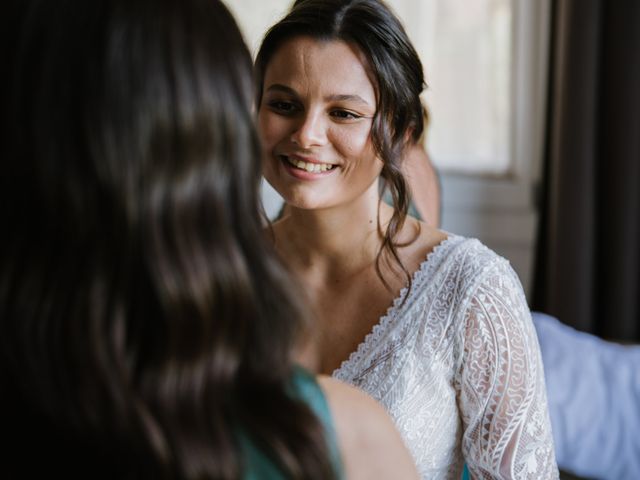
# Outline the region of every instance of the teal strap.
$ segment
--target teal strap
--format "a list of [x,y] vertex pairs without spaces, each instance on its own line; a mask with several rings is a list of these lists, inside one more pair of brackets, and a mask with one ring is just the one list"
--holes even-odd
[[292,384],[292,395],[308,404],[321,423],[326,433],[327,443],[331,460],[335,470],[337,479],[344,479],[344,471],[338,446],[337,435],[331,413],[325,396],[313,375],[300,367],[295,368]]
[[[289,390],[291,396],[307,404],[320,421],[326,433],[327,443],[332,464],[334,465],[337,479],[344,479],[344,472],[338,447],[337,437],[328,404],[324,395],[314,376],[299,367],[295,367]],[[245,456],[245,472],[242,480],[284,480],[286,475],[263,453],[254,446],[247,436],[239,432],[238,439]]]
[[470,480],[470,476],[468,468],[466,464],[467,463],[465,463],[462,475],[462,480]]
[[243,452],[244,462],[244,467],[243,480],[285,480],[284,474],[276,465],[276,464],[254,445],[245,434],[241,433],[237,435]]

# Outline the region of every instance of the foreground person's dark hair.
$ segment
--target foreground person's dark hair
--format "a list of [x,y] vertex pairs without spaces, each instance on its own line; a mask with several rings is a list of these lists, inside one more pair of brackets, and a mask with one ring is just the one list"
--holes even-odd
[[3,228],[0,264],[0,388],[3,398],[3,433],[10,436],[11,453],[31,453],[32,461],[21,465],[23,475],[38,466],[67,477],[79,474],[89,478],[239,478],[243,468],[237,433],[247,435],[291,477],[324,479],[333,476],[323,430],[309,408],[287,395],[291,349],[301,329],[302,307],[294,301],[293,286],[263,238],[258,193],[260,173],[259,148],[252,117],[251,60],[232,17],[218,0],[65,0],[60,2],[24,0],[18,21],[19,45],[4,108],[13,125],[2,147],[3,169],[0,182],[0,212]]
[[256,58],[257,105],[261,103],[265,73],[272,57],[282,44],[295,37],[306,36],[322,41],[340,40],[356,46],[366,57],[377,97],[377,109],[371,133],[374,146],[383,163],[381,174],[384,190],[388,189],[393,201],[394,213],[388,227],[383,233],[383,243],[375,265],[382,282],[387,284],[380,270],[381,253],[386,250],[402,269],[409,280],[409,275],[397,255],[395,237],[401,229],[407,216],[409,205],[409,195],[407,185],[400,168],[401,159],[405,148],[419,139],[424,129],[423,111],[419,96],[425,87],[422,65],[418,56],[400,22],[383,2],[375,0],[297,0],[290,12],[266,33]]

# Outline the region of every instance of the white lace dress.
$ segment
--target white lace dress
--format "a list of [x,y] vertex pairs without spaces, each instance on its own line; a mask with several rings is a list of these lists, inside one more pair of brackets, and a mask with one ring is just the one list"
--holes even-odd
[[413,276],[412,289],[403,305],[401,295],[354,353],[332,375],[360,388],[382,403],[394,419],[415,459],[422,479],[460,479],[465,461],[473,479],[541,479],[558,478],[540,354],[535,332],[520,282],[508,262],[475,240],[451,235],[431,253]]

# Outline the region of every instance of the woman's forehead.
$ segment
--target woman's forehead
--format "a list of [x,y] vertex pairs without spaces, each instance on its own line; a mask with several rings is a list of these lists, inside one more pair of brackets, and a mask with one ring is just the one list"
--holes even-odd
[[265,76],[264,86],[267,90],[271,84],[284,82],[288,86],[296,90],[301,87],[335,91],[338,95],[343,89],[347,95],[356,91],[360,96],[366,95],[376,98],[376,91],[368,63],[364,54],[356,45],[340,40],[321,40],[306,36],[297,36],[286,41],[277,49],[267,65]]

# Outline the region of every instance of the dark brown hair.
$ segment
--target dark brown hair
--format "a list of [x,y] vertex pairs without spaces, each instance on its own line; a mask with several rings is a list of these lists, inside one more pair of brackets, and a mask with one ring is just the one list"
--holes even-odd
[[[290,396],[291,350],[303,325],[304,308],[295,301],[294,287],[263,236],[259,204],[260,152],[252,114],[251,60],[234,20],[219,0],[26,0],[13,20],[20,33],[9,86],[2,105],[13,126],[2,145],[3,172],[0,176],[0,216],[3,227],[0,252],[0,387],[5,407],[1,412],[4,435],[10,439],[9,464],[19,464],[21,478],[38,469],[87,478],[133,478],[238,479],[246,466],[237,435],[245,435],[289,477],[322,479],[334,476],[324,431],[308,406]],[[32,458],[21,464],[15,457],[27,451]]]
[[369,68],[373,75],[377,98],[377,107],[371,133],[374,146],[383,163],[381,174],[383,192],[388,189],[391,195],[394,212],[388,227],[383,233],[383,242],[375,264],[378,274],[384,284],[389,286],[381,273],[380,264],[383,252],[387,251],[400,267],[410,282],[410,277],[399,258],[396,248],[395,238],[403,226],[409,207],[409,195],[407,185],[400,168],[400,162],[406,146],[420,138],[423,130],[423,112],[419,97],[425,86],[421,62],[400,21],[381,0],[297,0],[287,15],[268,30],[256,57],[257,104],[261,102],[265,72],[270,60],[281,45],[289,39],[300,36],[312,37],[321,41],[340,40],[356,46],[367,58]]

